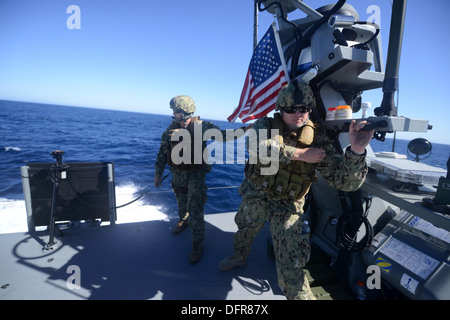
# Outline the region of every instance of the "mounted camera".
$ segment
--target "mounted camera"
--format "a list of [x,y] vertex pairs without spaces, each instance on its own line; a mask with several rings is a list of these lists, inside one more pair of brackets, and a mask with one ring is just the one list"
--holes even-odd
[[62,165],[62,156],[65,152],[62,150],[54,150],[56,151],[52,151],[50,155],[52,155],[54,159],[56,159],[58,165]]

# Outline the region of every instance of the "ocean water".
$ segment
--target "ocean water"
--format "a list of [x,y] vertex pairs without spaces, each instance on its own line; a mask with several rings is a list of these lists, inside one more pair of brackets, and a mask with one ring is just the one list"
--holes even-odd
[[[177,217],[176,201],[170,186],[171,177],[166,178],[159,189],[153,188],[154,164],[159,147],[161,134],[171,122],[171,116],[119,111],[7,101],[0,101],[0,233],[27,231],[25,203],[24,205],[20,167],[29,162],[55,162],[50,153],[55,150],[64,150],[63,162],[79,162],[112,161],[115,167],[116,201],[117,206],[127,203],[145,192],[144,197],[130,205],[117,210],[118,223],[137,221],[169,219]],[[210,214],[222,212],[236,211],[240,203],[240,198],[237,188],[242,181],[244,165],[236,155],[234,163],[213,164],[213,169],[207,176],[208,200],[205,206],[205,213]],[[422,162],[446,169],[446,165],[450,152],[450,145],[434,144],[431,156]],[[374,141],[371,144],[374,151],[392,151],[392,138],[384,142]],[[235,155],[235,151],[240,149],[237,142],[224,145],[224,162],[227,154]],[[237,128],[243,124],[231,124],[226,121],[212,121],[222,129]],[[408,141],[397,140],[395,151],[406,154]],[[165,174],[169,172],[167,166]]]

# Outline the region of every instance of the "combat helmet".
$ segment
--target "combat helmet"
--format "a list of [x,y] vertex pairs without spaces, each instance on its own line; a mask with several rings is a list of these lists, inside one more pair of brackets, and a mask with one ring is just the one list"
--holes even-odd
[[309,85],[303,82],[301,82],[294,80],[286,85],[282,87],[277,97],[276,106],[276,112],[281,108],[288,106],[292,106],[302,104],[311,105],[313,108],[315,104],[314,96],[312,91]]
[[171,107],[174,111],[179,110],[183,111],[185,113],[190,114],[194,113],[196,109],[195,104],[192,98],[186,95],[180,95],[171,99],[170,104],[170,109]]

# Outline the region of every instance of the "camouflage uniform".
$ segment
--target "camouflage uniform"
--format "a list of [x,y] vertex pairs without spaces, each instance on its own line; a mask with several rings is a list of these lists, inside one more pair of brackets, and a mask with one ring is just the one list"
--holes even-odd
[[[269,223],[273,241],[278,283],[284,294],[289,299],[314,299],[303,269],[310,256],[309,234],[302,234],[302,220],[304,197],[293,201],[285,200],[267,192],[262,191],[262,187],[252,182],[247,175],[239,189],[242,201],[235,218],[238,230],[234,237],[234,256],[245,258],[249,254],[253,240],[267,220]],[[326,156],[322,162],[315,165],[315,169],[319,171],[329,185],[344,191],[352,191],[358,189],[363,183],[367,170],[364,156],[355,154],[347,149],[344,155],[340,155],[331,144],[330,140],[323,134],[316,134],[312,147],[322,147],[326,152]],[[279,151],[279,164],[289,164],[297,148],[280,143],[276,140],[269,137],[261,142],[270,149]],[[270,131],[274,118],[264,117],[253,123],[253,128],[259,136],[261,128]]]
[[[172,187],[176,197],[178,208],[178,212],[180,220],[186,220],[189,216],[190,220],[190,225],[192,232],[193,241],[203,240],[205,236],[204,211],[204,205],[207,200],[207,187],[205,182],[206,174],[211,171],[211,165],[207,163],[201,163],[197,168],[189,170],[182,170],[177,166],[169,163],[169,168],[172,175]],[[155,177],[161,177],[171,155],[170,132],[174,129],[183,129],[178,122],[173,121],[161,136],[161,145],[156,159],[155,170]],[[222,130],[211,122],[205,121],[201,121],[201,128],[202,138],[205,131],[212,129],[218,129],[222,135],[222,141],[226,141],[226,130]],[[206,146],[206,141],[202,141],[202,153]],[[184,99],[191,99],[186,96],[179,96],[175,98]],[[233,136],[234,140],[243,135],[243,130],[241,135]],[[195,111],[195,106],[188,111]],[[173,104],[171,100],[171,108]]]

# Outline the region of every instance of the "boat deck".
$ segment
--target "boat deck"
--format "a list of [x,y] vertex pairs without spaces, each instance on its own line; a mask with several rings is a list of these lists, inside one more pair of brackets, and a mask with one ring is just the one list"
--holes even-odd
[[[170,229],[176,221],[152,221],[114,225],[114,226],[85,223],[76,224],[61,230],[63,235],[56,233],[57,244],[48,250],[43,250],[48,238],[47,231],[38,232],[33,236],[27,233],[4,234],[0,236],[0,300],[31,299],[49,300],[84,299],[145,299],[168,300],[279,300],[285,299],[277,283],[275,265],[267,253],[267,241],[271,235],[267,224],[256,238],[247,261],[247,265],[228,272],[220,272],[217,267],[218,263],[232,252],[233,235],[236,230],[234,222],[234,213],[205,215],[206,227],[206,236],[203,257],[197,264],[191,265],[186,261],[191,248],[191,236],[188,230],[177,236],[172,235]],[[318,299],[345,299],[349,297],[333,284],[329,286],[331,272],[321,259],[317,259],[313,255],[307,271],[314,292]],[[79,279],[80,288],[71,288],[75,283]]]

